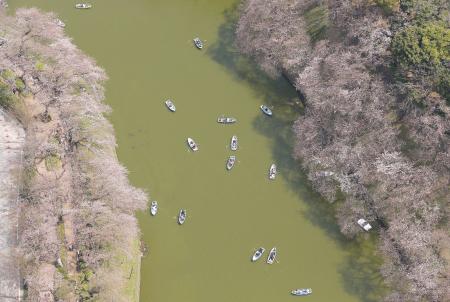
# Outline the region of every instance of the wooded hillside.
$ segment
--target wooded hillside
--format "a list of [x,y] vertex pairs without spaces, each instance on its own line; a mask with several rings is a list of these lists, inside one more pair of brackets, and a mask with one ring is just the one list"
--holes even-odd
[[112,127],[105,117],[110,110],[103,102],[104,95],[103,82],[107,79],[104,71],[74,46],[58,26],[54,15],[43,13],[35,9],[17,10],[16,16],[6,16],[0,9],[0,105],[17,115],[26,129],[23,175],[20,196],[19,249],[26,301],[134,301],[136,284],[140,273],[137,265],[140,256],[138,231],[135,211],[146,207],[146,195],[129,184],[126,169],[118,163],[115,153],[116,143]]
[[372,223],[379,235],[379,250],[385,261],[380,271],[391,289],[384,301],[450,301],[450,271],[448,255],[449,241],[449,191],[450,162],[449,53],[450,49],[449,2],[444,0],[423,0],[329,1],[247,0],[241,6],[241,16],[237,28],[237,44],[242,52],[250,56],[272,77],[283,75],[305,96],[305,110],[293,126],[296,137],[295,156],[301,160],[312,186],[328,200],[337,203],[337,220],[343,233],[351,237],[362,231],[355,222],[363,216]]

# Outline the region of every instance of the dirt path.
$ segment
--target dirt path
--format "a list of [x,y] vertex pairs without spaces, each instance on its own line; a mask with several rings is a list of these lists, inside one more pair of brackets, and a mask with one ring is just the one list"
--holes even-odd
[[17,235],[17,200],[19,188],[18,187],[18,177],[21,164],[22,152],[25,136],[22,126],[13,118],[0,109],[0,301],[19,301],[19,288],[20,278],[15,256],[14,258]]

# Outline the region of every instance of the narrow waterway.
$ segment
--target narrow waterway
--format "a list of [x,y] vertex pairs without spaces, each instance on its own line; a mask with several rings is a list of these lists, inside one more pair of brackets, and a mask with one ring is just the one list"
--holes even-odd
[[[366,302],[377,301],[380,279],[376,273],[379,262],[372,252],[370,241],[359,239],[365,244],[347,242],[339,235],[330,207],[311,191],[296,162],[290,158],[293,140],[290,125],[300,112],[291,105],[298,101],[295,91],[282,79],[275,81],[268,79],[250,63],[239,56],[233,46],[233,35],[237,4],[235,0],[210,1],[204,0],[94,0],[92,10],[75,10],[73,2],[53,0],[11,0],[10,8],[35,5],[48,11],[55,11],[67,25],[66,30],[80,48],[96,59],[111,78],[107,83],[107,102],[114,109],[111,118],[117,134],[119,159],[128,167],[133,184],[149,191],[152,200],[157,200],[160,206],[158,216],[152,217],[147,213],[138,214],[144,242],[149,246],[149,254],[143,259],[141,274],[141,302],[152,302],[289,301],[296,298],[289,296],[290,289],[310,286],[314,291],[307,301],[325,301]],[[277,262],[272,265],[249,262],[252,254],[258,246],[279,248]],[[235,125],[220,125],[215,122],[220,114],[232,115],[239,120]],[[176,215],[181,208],[187,209],[188,219],[182,227],[176,224]],[[274,107],[274,118],[264,117],[258,108],[263,103]],[[268,170],[271,163],[279,165],[279,175],[275,181],[268,181]],[[193,137],[199,144],[200,152],[190,152],[186,145],[186,137]],[[231,172],[225,169],[226,158],[232,154],[237,155],[237,163]],[[177,107],[177,113],[169,113],[162,101],[172,97]],[[207,41],[202,52],[194,48],[192,40],[196,35]],[[230,152],[229,143],[232,134],[239,137],[239,151]]]

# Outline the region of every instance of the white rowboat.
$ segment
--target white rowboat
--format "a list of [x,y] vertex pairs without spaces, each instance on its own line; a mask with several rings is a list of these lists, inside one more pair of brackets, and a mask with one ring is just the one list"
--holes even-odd
[[297,296],[304,296],[312,294],[312,289],[310,288],[305,288],[303,289],[296,289],[291,291],[291,294]]
[[152,201],[151,203],[150,212],[152,216],[155,216],[156,215],[158,210],[158,206],[157,201]]
[[231,124],[236,122],[237,120],[236,118],[232,117],[228,117],[220,116],[217,120],[218,123],[227,124]]
[[269,115],[267,116],[272,116],[273,114],[271,109],[265,105],[261,105],[260,108],[264,114]]
[[184,223],[186,219],[187,213],[186,215],[186,211],[187,210],[181,209],[178,217],[178,222],[180,225],[184,224]]
[[236,151],[238,148],[238,139],[236,135],[235,135],[233,136],[232,136],[230,144],[230,147],[232,151]]
[[261,258],[265,251],[266,250],[262,247],[258,248],[255,252],[252,257],[252,262],[254,262]]
[[169,99],[165,101],[165,103],[167,107],[170,111],[175,112],[176,110],[176,108],[172,100]]
[[231,170],[233,167],[236,161],[236,157],[234,156],[230,156],[227,161],[227,162],[226,166],[227,170]]
[[276,176],[277,172],[277,168],[275,164],[272,164],[269,170],[269,178],[270,180],[274,180]]
[[187,138],[187,142],[189,146],[193,151],[197,151],[199,150],[197,145],[193,139],[191,138]]
[[66,25],[62,20],[58,19],[55,20],[55,21],[58,26],[64,28]]
[[87,3],[80,3],[78,4],[77,5],[76,3],[75,8],[80,9],[88,9],[92,8],[92,5]]
[[368,231],[372,229],[372,226],[364,219],[362,218],[357,221],[358,225],[366,231]]
[[193,39],[194,44],[197,48],[201,50],[203,47],[203,42],[197,37]]
[[275,260],[277,254],[277,250],[276,247],[273,247],[269,253],[269,255],[267,259],[267,263],[272,265]]

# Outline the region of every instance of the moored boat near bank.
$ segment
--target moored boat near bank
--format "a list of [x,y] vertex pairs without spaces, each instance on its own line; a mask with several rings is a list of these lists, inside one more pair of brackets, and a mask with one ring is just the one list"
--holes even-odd
[[312,289],[310,288],[305,288],[303,289],[296,289],[291,291],[291,294],[297,296],[304,296],[312,294]]
[[364,219],[362,218],[357,221],[358,225],[366,231],[368,231],[372,229],[372,226]]
[[270,180],[274,180],[276,176],[277,172],[277,168],[275,164],[272,164],[269,170],[269,178]]
[[64,28],[66,25],[62,20],[58,19],[55,20],[55,21],[58,26]]
[[158,209],[158,205],[157,201],[152,201],[151,203],[150,212],[152,216],[155,216],[157,213]]
[[231,124],[236,122],[237,120],[236,118],[232,117],[228,117],[220,116],[217,120],[218,123],[227,124]]
[[251,261],[254,262],[261,258],[265,251],[266,250],[262,247],[261,247],[257,249],[253,255]]
[[274,260],[275,261],[277,253],[277,251],[276,247],[273,247],[269,253],[267,260],[268,265],[269,264],[273,264]]
[[197,145],[195,141],[191,138],[187,138],[187,140],[188,146],[192,149],[190,150],[197,151],[199,150]]
[[92,8],[92,5],[88,3],[79,3],[75,5],[75,8],[80,9],[88,9]]
[[233,136],[232,136],[230,144],[230,147],[232,151],[236,151],[238,148],[238,140],[236,135],[235,135]]
[[235,163],[236,159],[236,157],[234,156],[230,156],[227,161],[227,162],[226,166],[227,170],[231,170],[233,167]]
[[186,220],[187,214],[185,209],[181,209],[178,216],[178,222],[180,225],[184,224],[185,220]]
[[273,114],[272,110],[268,107],[265,105],[261,105],[260,108],[264,114],[269,115],[267,116],[272,116]]
[[200,39],[200,38],[197,37],[193,39],[194,44],[197,48],[201,50],[203,47],[203,43]]
[[177,111],[176,110],[176,108],[172,100],[169,99],[165,101],[165,104],[168,109],[173,112]]

